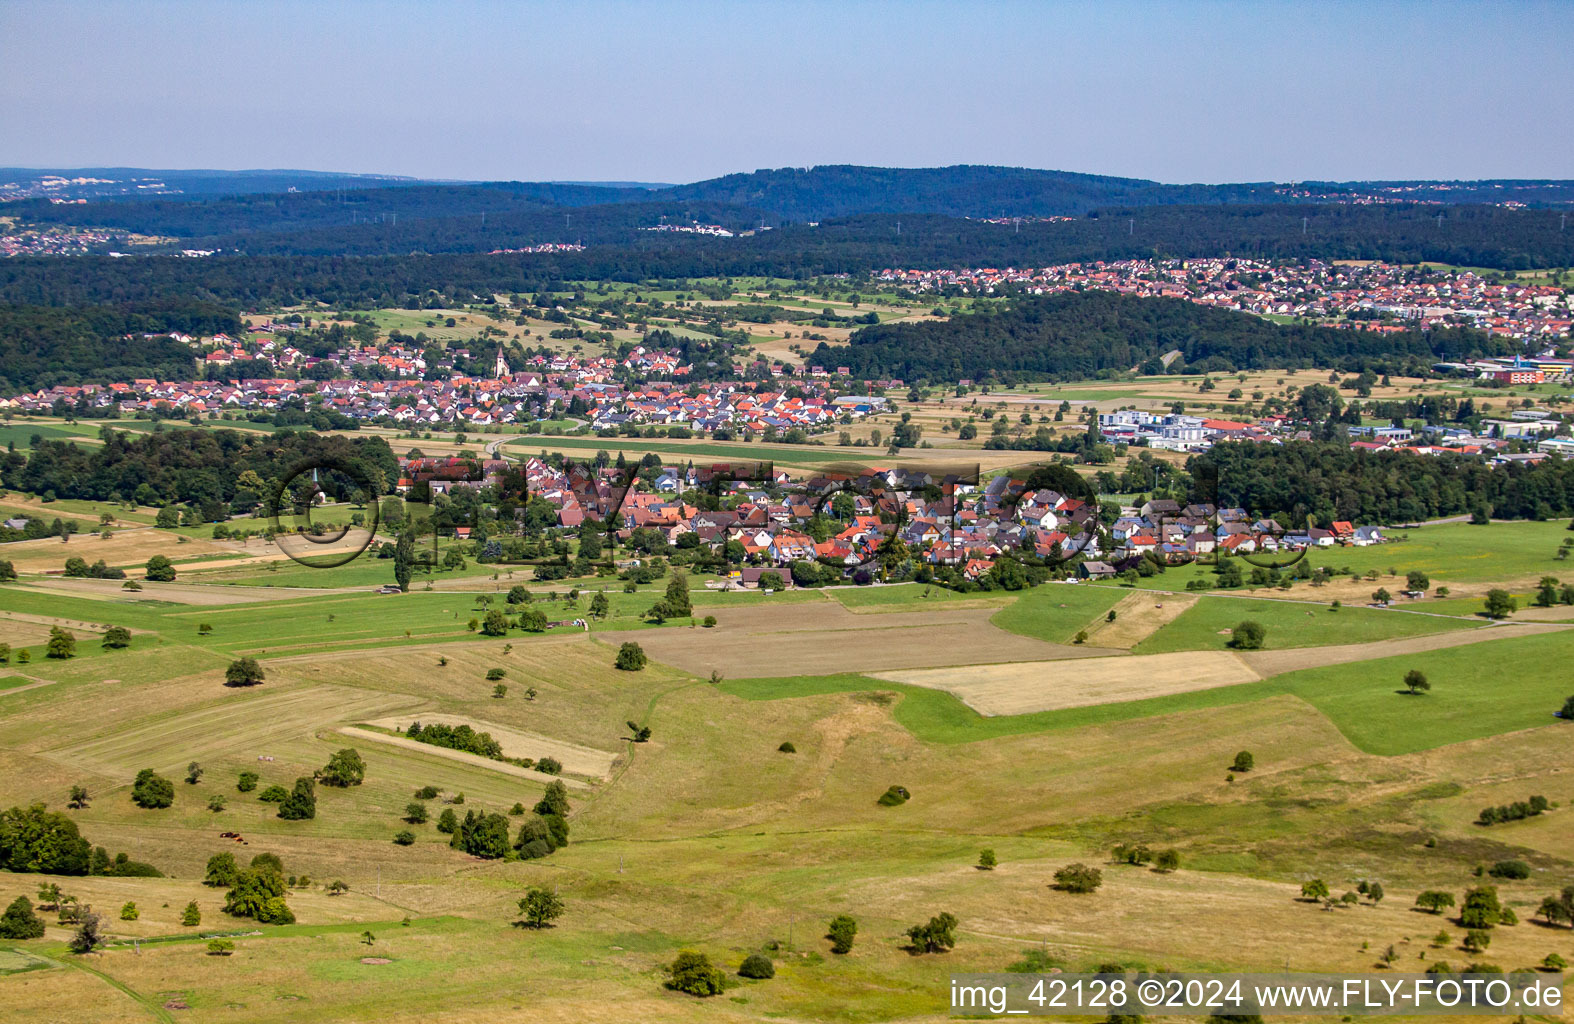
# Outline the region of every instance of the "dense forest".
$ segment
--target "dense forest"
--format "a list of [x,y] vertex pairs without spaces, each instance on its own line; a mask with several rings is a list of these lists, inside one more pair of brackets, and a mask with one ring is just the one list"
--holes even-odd
[[925,168],[824,165],[739,173],[688,184],[657,187],[539,182],[442,183],[291,172],[142,172],[99,168],[94,177],[156,176],[185,194],[75,205],[37,200],[14,207],[24,218],[43,223],[114,227],[148,234],[184,238],[290,230],[303,227],[475,216],[533,207],[575,207],[620,203],[717,204],[745,207],[768,222],[808,222],[868,214],[929,214],[959,218],[1081,216],[1100,209],[1233,203],[1297,205],[1379,194],[1398,186],[1402,199],[1447,205],[1516,202],[1538,207],[1574,201],[1574,182],[1545,180],[1453,182],[1302,182],[1292,189],[1272,182],[1213,184],[1166,184],[1149,180],[1029,168],[971,165]]
[[499,183],[482,185],[415,184],[398,187],[323,190],[302,192],[265,191],[217,196],[152,198],[62,205],[45,200],[17,201],[8,210],[25,220],[39,224],[113,228],[131,232],[189,240],[215,237],[288,232],[328,227],[410,224],[423,219],[453,220],[548,210],[557,211],[553,223],[563,227],[562,208],[634,202],[650,195],[646,190],[537,183]]
[[[1353,370],[1425,366],[1437,360],[1510,352],[1509,343],[1472,330],[1438,330],[1382,334],[1298,325],[1280,325],[1247,313],[1211,308],[1180,299],[1138,297],[1109,292],[1087,291],[1013,300],[1007,307],[954,317],[948,321],[876,325],[853,333],[849,347],[820,346],[808,358],[812,364],[849,366],[854,377],[895,377],[911,381],[1086,379],[1113,371],[1169,372],[1210,372],[1269,367],[1336,367]],[[1173,351],[1181,354],[1166,367],[1161,358]]]
[[1531,465],[1489,466],[1478,458],[1463,456],[1421,457],[1408,453],[1355,451],[1343,442],[1284,445],[1225,443],[1187,461],[1187,468],[1194,480],[1217,480],[1217,494],[1194,489],[1193,499],[1244,507],[1254,514],[1276,517],[1287,529],[1305,526],[1308,515],[1324,526],[1335,520],[1375,523],[1402,523],[1477,512],[1497,518],[1514,519],[1564,517],[1574,512],[1574,461],[1550,459]]
[[195,371],[196,349],[164,335],[174,332],[197,335],[239,331],[242,323],[232,310],[207,302],[175,300],[117,307],[89,306],[66,308],[0,305],[0,393],[9,394],[51,386],[141,378],[190,379]]
[[129,257],[19,257],[0,261],[0,302],[43,305],[110,304],[193,296],[249,306],[314,298],[338,306],[407,306],[431,292],[463,303],[498,292],[536,292],[555,282],[758,275],[803,279],[821,274],[864,273],[890,267],[1045,266],[1063,262],[1147,257],[1232,255],[1252,258],[1422,260],[1510,269],[1574,265],[1574,231],[1561,231],[1558,211],[1475,206],[1436,208],[1367,206],[1163,206],[1103,213],[1071,221],[1004,225],[938,216],[867,215],[813,225],[792,224],[746,237],[722,238],[640,230],[669,213],[699,213],[738,223],[741,209],[635,204],[625,207],[591,206],[566,213],[529,212],[490,218],[420,220],[410,231],[477,251],[574,240],[594,230],[606,236],[583,252],[542,254],[412,253],[409,240],[397,241],[407,224],[375,224],[230,238],[225,250],[255,244],[269,253],[228,252],[201,259],[156,255]]
[[140,504],[155,505],[177,502],[246,510],[272,498],[282,483],[295,487],[302,480],[294,474],[319,465],[318,485],[333,498],[350,499],[358,485],[356,477],[386,494],[398,477],[398,460],[383,438],[321,435],[305,431],[279,431],[266,437],[229,430],[162,430],[139,436],[104,428],[101,432],[102,445],[93,446],[39,439],[27,457],[13,452],[0,457],[0,471],[5,486],[40,495],[106,501],[133,500]]

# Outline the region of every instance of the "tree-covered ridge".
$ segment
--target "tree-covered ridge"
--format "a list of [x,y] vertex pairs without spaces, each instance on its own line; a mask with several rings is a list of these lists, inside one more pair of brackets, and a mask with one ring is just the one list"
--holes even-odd
[[819,221],[872,214],[921,214],[974,218],[1073,216],[1120,207],[1251,203],[1298,206],[1380,194],[1398,185],[1405,200],[1453,205],[1510,201],[1543,206],[1574,200],[1574,182],[1538,180],[1455,182],[1303,182],[1291,189],[1272,182],[1183,184],[1054,170],[982,165],[918,168],[824,165],[762,170],[658,188],[543,182],[476,182],[366,181],[347,176],[281,175],[251,179],[237,174],[227,190],[222,179],[190,178],[208,194],[57,204],[41,199],[17,203],[11,208],[27,221],[46,224],[115,228],[150,235],[190,239],[229,234],[266,234],[318,227],[460,218],[631,203],[661,203],[676,207],[718,203],[738,207],[771,223]]
[[[27,457],[11,453],[0,462],[5,485],[33,493],[94,500],[134,500],[141,504],[183,503],[248,507],[271,499],[276,488],[303,465],[344,465],[386,494],[398,477],[398,460],[383,438],[321,435],[305,431],[280,431],[270,435],[253,435],[231,430],[165,430],[137,436],[106,427],[101,433],[103,444],[91,447],[64,441],[41,440]],[[318,473],[318,485],[333,498],[349,499],[357,486],[351,475],[325,469]]]
[[1112,371],[1164,372],[1163,356],[1179,351],[1168,370],[1216,371],[1271,367],[1407,365],[1505,352],[1507,343],[1472,330],[1435,330],[1382,334],[1300,325],[1280,325],[1249,314],[1203,306],[1181,299],[1138,297],[1103,291],[1084,291],[1015,300],[1003,309],[959,316],[943,322],[897,323],[867,327],[854,334],[848,347],[819,346],[808,359],[817,365],[849,367],[854,377],[894,377],[909,380],[1087,379]]
[[197,350],[166,335],[173,333],[200,335],[240,331],[242,324],[234,312],[214,303],[175,299],[120,306],[93,305],[65,310],[39,306],[0,306],[0,394],[53,386],[147,378],[184,380],[193,377]]
[[[869,214],[812,225],[793,223],[747,237],[724,238],[637,230],[666,214],[739,217],[739,207],[643,204],[546,212],[423,221],[406,233],[407,221],[208,238],[201,244],[226,250],[200,260],[165,256],[17,257],[0,261],[0,302],[41,305],[88,305],[198,297],[250,307],[318,300],[336,306],[406,306],[433,292],[462,303],[510,292],[534,293],[566,281],[765,275],[801,279],[823,274],[860,274],[891,267],[1047,266],[1076,261],[1232,255],[1266,259],[1366,259],[1405,263],[1424,261],[1519,270],[1574,265],[1574,232],[1561,230],[1561,214],[1555,210],[1472,206],[1449,207],[1322,205],[1157,206],[1104,212],[1075,220],[1004,225],[937,215]],[[546,242],[576,242],[604,229],[603,239],[576,253],[492,254],[490,250]]]

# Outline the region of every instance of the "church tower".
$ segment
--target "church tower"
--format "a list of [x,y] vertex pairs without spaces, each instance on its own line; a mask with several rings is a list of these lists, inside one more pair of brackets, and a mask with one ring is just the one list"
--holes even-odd
[[497,351],[496,363],[494,373],[495,379],[504,379],[510,376],[510,368],[504,356],[501,344]]

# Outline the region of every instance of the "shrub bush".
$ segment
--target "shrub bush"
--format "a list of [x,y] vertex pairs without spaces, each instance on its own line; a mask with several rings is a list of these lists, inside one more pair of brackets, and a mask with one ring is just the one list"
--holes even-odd
[[910,792],[904,787],[897,785],[892,785],[879,798],[877,802],[883,806],[898,806],[910,800]]

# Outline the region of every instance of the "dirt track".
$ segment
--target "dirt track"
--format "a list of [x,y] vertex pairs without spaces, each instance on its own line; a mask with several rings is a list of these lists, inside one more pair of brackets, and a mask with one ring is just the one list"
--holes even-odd
[[1572,628],[1568,625],[1543,623],[1492,627],[1350,645],[1252,652],[1194,651],[1152,655],[940,669],[870,672],[876,678],[947,690],[984,715],[1007,715],[1136,700],[1255,681],[1295,670],[1377,659]]

